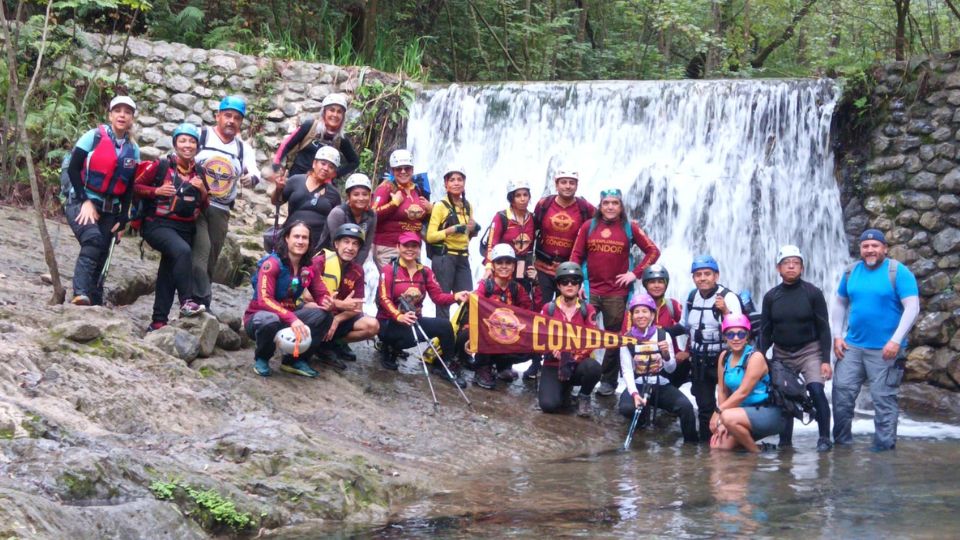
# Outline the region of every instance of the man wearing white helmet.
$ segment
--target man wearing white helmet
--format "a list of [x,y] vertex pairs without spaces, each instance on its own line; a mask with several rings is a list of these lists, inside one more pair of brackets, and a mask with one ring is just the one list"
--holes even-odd
[[[459,290],[468,290],[473,286],[472,272],[469,264],[468,251],[469,239],[478,234],[480,228],[473,218],[473,211],[465,195],[465,187],[466,175],[462,166],[454,165],[444,175],[445,197],[434,206],[426,231],[427,248],[437,280],[444,292],[453,292]],[[449,308],[445,306],[437,306],[437,317],[449,317]]]
[[302,221],[311,229],[311,237],[315,243],[311,247],[312,253],[325,246],[319,243],[326,233],[327,220],[328,214],[342,202],[339,191],[332,183],[336,176],[336,170],[340,163],[340,153],[331,146],[321,146],[316,152],[311,171],[306,174],[297,174],[285,180],[282,176],[275,179],[277,188],[272,195],[272,202],[277,205],[288,202],[288,217],[286,223]]
[[341,93],[333,93],[326,96],[321,103],[322,111],[319,119],[311,117],[302,123],[283,140],[275,153],[272,161],[276,166],[286,168],[288,176],[307,173],[312,167],[312,163],[317,151],[321,146],[330,146],[336,149],[342,156],[341,162],[336,171],[337,178],[350,174],[359,166],[360,160],[353,145],[343,132],[344,121],[347,108],[347,97]]
[[347,178],[344,187],[347,200],[332,210],[327,218],[327,227],[321,240],[321,245],[329,245],[330,236],[342,225],[346,223],[356,224],[365,235],[359,252],[356,257],[355,262],[361,266],[365,262],[373,244],[377,219],[375,213],[370,207],[372,187],[371,180],[363,173],[354,173]]
[[[802,374],[808,391],[814,402],[819,431],[817,450],[823,453],[833,448],[830,439],[830,409],[824,390],[824,383],[832,377],[830,358],[831,333],[826,303],[822,290],[801,278],[804,267],[803,255],[796,245],[784,245],[779,251],[777,257],[777,270],[783,281],[764,295],[762,303],[761,328],[758,350],[764,352],[773,346],[773,357],[795,372]],[[788,421],[780,439],[780,446],[790,445],[792,441],[793,422],[791,417]]]
[[432,204],[413,180],[413,156],[407,149],[397,149],[390,155],[389,164],[393,178],[384,181],[374,190],[372,207],[377,216],[376,231],[374,239],[374,256],[377,266],[381,269],[400,255],[397,247],[400,235],[406,232],[416,233],[419,237],[424,223],[429,219],[432,208]]

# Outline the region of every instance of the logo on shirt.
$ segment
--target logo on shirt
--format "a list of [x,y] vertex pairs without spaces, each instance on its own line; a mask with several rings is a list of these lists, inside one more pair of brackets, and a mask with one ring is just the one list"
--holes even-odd
[[487,327],[489,337],[496,342],[503,345],[510,345],[519,341],[521,332],[527,326],[522,324],[516,314],[511,310],[507,308],[497,308],[483,321]]
[[605,228],[600,232],[600,236],[605,239],[609,238],[612,234],[609,228]]
[[400,296],[408,303],[412,306],[418,306],[422,303],[423,294],[419,288],[411,286],[403,292]]
[[423,216],[425,211],[420,205],[416,204],[412,204],[407,208],[406,212],[408,219],[413,220],[420,220]]
[[568,214],[560,212],[553,215],[550,220],[552,227],[559,232],[565,232],[571,229],[574,223],[573,219]]
[[220,155],[213,155],[202,162],[201,169],[208,183],[210,196],[216,198],[224,197],[230,194],[234,183],[238,175],[233,166],[232,160],[228,156]]
[[519,253],[524,252],[532,244],[532,240],[530,236],[525,234],[526,233],[521,233],[513,240],[512,244],[516,252]]

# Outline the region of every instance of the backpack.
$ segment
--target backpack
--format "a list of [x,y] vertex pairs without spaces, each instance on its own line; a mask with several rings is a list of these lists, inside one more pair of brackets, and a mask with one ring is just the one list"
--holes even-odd
[[[633,245],[632,221],[628,219],[621,219],[627,238],[628,264],[628,272],[634,267],[634,258],[632,249]],[[584,261],[581,265],[583,275],[584,293],[586,298],[589,298],[590,293],[589,288],[590,287],[588,273],[588,266],[585,256]],[[587,235],[587,240],[589,240],[589,236],[594,232],[598,223],[598,218],[596,217],[591,219]],[[631,286],[628,297],[632,295],[633,289]]]
[[[895,294],[897,294],[896,279],[899,263],[893,259],[886,259],[889,261],[888,266],[888,277]],[[850,264],[846,269],[844,273],[844,281],[849,284],[849,280],[852,272],[860,263],[862,261],[857,261],[857,262]]]
[[[542,200],[542,204],[538,204],[535,208],[533,219],[534,219],[535,236],[534,241],[535,246],[541,245],[542,220],[546,212],[556,199],[558,195],[551,195]],[[582,197],[575,197],[575,202],[580,212],[582,223],[592,218],[592,213]],[[535,252],[537,257],[549,262],[553,262],[553,258],[535,247]]]
[[[244,167],[244,146],[239,136],[235,136],[234,140],[237,144],[238,152],[235,156],[241,165],[241,169]],[[200,137],[198,147],[198,153],[207,148],[206,144],[208,133],[208,127],[202,127],[200,131]],[[241,176],[244,173],[241,170]],[[218,148],[214,150],[220,151]],[[232,154],[226,153],[230,155]]]
[[[129,221],[131,229],[136,231],[140,231],[144,218],[151,214],[155,206],[155,202],[148,199],[137,198],[132,207]],[[155,187],[161,185],[167,174],[170,166],[170,161],[168,157],[162,157],[158,160],[158,164],[153,181],[151,185]]]
[[[488,278],[483,281],[484,292],[484,296],[488,298],[494,293],[495,285],[493,278]],[[519,293],[519,286],[517,282],[511,279],[508,283],[507,288],[507,292],[509,293],[511,300],[515,300]],[[502,293],[500,296],[500,301],[506,304],[507,300]]]
[[[578,301],[578,306],[582,317],[586,320],[588,316],[588,304],[583,301]],[[547,313],[552,318],[557,308],[556,300],[550,302],[546,305]]]
[[[492,220],[481,237],[479,243],[479,251],[485,258],[488,252],[491,231],[494,222]],[[495,217],[500,219],[501,226],[505,231],[509,224],[507,215],[505,211],[498,211]]]
[[[813,420],[814,412],[814,407],[812,399],[808,394],[802,377],[785,366],[783,362],[774,358],[766,360],[770,377],[770,393],[773,404],[781,408],[786,416],[798,419],[805,424],[809,424]],[[804,412],[810,416],[807,422],[803,422]]]
[[[437,202],[441,202],[448,210],[448,215],[440,227],[442,229],[453,226],[459,225],[459,218],[454,207],[444,198]],[[445,243],[442,242],[437,244],[427,244],[426,252],[428,257],[432,259],[432,257],[446,254],[447,250]],[[468,217],[471,213],[470,203],[463,197],[464,208]]]
[[[72,155],[72,149],[64,157],[61,163],[60,174],[60,181],[61,187],[59,197],[62,205],[66,204],[72,192],[73,187],[69,177],[68,171],[70,162]],[[101,131],[97,129],[94,135],[92,148],[95,148],[99,145],[102,135]]]
[[319,146],[331,146],[340,151],[342,139],[342,135],[338,134],[334,136],[332,140],[326,139],[322,137],[318,137],[319,126],[323,123],[312,117],[305,121],[308,131],[297,145],[290,149],[285,157],[284,168],[289,171],[293,166],[296,159],[300,152],[309,146],[315,141],[320,141]]
[[292,295],[288,295],[290,289],[294,284],[294,277],[291,273],[291,269],[281,260],[274,251],[263,256],[257,261],[255,270],[251,276],[251,285],[253,289],[253,299],[259,299],[257,284],[260,269],[265,262],[272,257],[278,260],[280,264],[280,273],[277,278],[274,294],[277,300],[285,300],[290,296],[295,299],[300,297],[309,284],[299,279],[299,277]]

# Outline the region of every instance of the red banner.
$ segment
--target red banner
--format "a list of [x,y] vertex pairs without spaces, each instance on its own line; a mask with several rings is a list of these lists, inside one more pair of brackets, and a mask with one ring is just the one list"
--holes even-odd
[[473,352],[487,354],[530,353],[544,353],[556,350],[567,352],[586,350],[618,348],[625,345],[638,343],[635,338],[555,319],[530,311],[507,305],[472,293],[469,302],[469,338],[468,349]]

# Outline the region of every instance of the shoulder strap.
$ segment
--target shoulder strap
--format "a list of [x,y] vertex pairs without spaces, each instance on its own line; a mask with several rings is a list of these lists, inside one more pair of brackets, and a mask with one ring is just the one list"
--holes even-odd
[[504,232],[509,224],[509,220],[506,211],[498,211],[497,215],[501,221],[501,226],[503,230]]
[[849,288],[849,282],[852,272],[860,263],[860,261],[857,261],[847,266],[844,273],[844,278],[846,282]]
[[669,298],[665,298],[665,302],[667,309],[672,321],[676,322],[677,320],[676,306],[674,304],[673,300]]
[[888,258],[888,276],[892,287],[896,294],[896,278],[899,264],[898,261]]
[[198,144],[200,150],[206,147],[206,143],[208,134],[208,127],[202,127],[200,131],[199,146]]
[[494,283],[492,278],[488,278],[483,281],[484,285],[484,296],[489,297],[493,292],[494,287]]
[[534,223],[537,230],[539,231],[542,225],[543,216],[556,199],[556,195],[548,195],[543,201],[542,205],[539,206],[539,208],[535,208],[534,217]]
[[556,305],[556,300],[549,302],[546,307],[548,316],[553,317],[554,314],[557,306]]
[[516,301],[517,297],[519,294],[519,288],[517,282],[512,279],[508,283],[508,290],[510,294],[513,301]]
[[170,166],[170,159],[167,157],[161,157],[158,161],[158,165],[154,179],[154,185],[158,185],[162,183],[166,176],[169,170]]
[[586,220],[591,218],[591,213],[586,200],[582,197],[576,197],[576,203],[581,214],[582,221],[586,221]]
[[589,314],[587,302],[579,301],[578,300],[580,310],[582,317],[586,320]]

